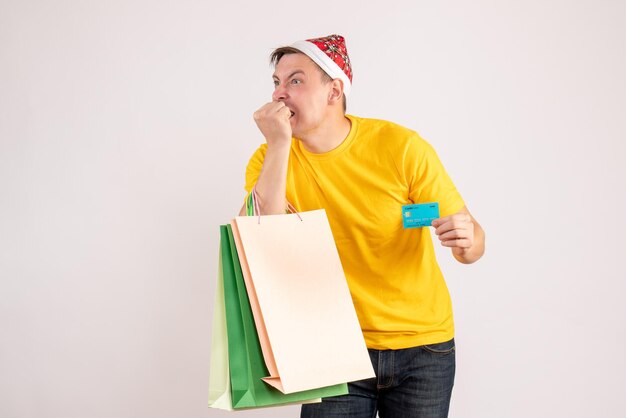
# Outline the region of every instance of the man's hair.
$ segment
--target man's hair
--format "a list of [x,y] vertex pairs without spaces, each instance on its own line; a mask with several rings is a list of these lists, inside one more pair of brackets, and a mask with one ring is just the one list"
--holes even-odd
[[[294,54],[301,54],[306,55],[299,50],[290,46],[286,46],[275,49],[270,56],[270,62],[272,66],[276,67],[281,58],[285,55]],[[333,80],[318,64],[314,62],[314,63],[319,70],[322,76],[322,81],[325,85]],[[345,94],[343,94],[342,101],[344,114],[346,111],[347,106]]]

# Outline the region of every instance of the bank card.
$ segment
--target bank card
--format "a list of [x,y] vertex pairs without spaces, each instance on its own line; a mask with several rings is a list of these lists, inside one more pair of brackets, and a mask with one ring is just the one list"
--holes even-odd
[[404,228],[414,228],[430,226],[433,220],[439,218],[439,207],[437,202],[431,202],[433,203],[411,204],[402,206],[402,216]]

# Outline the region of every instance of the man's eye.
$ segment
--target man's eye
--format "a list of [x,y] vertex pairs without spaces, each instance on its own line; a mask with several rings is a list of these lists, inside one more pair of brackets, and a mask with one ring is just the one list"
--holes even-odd
[[279,84],[278,80],[274,80],[273,83],[276,88]]
[[292,79],[291,82],[291,84],[300,84],[301,82],[301,80],[297,79]]

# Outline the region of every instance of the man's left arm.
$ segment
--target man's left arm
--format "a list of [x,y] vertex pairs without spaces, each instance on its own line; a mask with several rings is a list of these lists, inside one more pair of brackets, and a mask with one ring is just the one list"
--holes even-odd
[[432,225],[435,229],[435,232],[441,242],[442,246],[451,248],[453,256],[460,262],[466,264],[470,264],[481,258],[484,253],[485,247],[485,235],[483,230],[479,223],[474,219],[466,207],[464,207],[458,212],[449,216],[433,220]]

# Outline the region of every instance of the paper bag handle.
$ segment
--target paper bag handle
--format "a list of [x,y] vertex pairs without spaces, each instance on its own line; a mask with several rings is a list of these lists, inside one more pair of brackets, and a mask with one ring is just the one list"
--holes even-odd
[[[251,216],[258,215],[258,223],[260,224],[261,215],[259,206],[258,201],[258,194],[256,190],[256,186],[254,186],[246,202],[246,215]],[[295,207],[287,200],[287,208],[290,213],[296,214],[302,222],[302,219]]]

